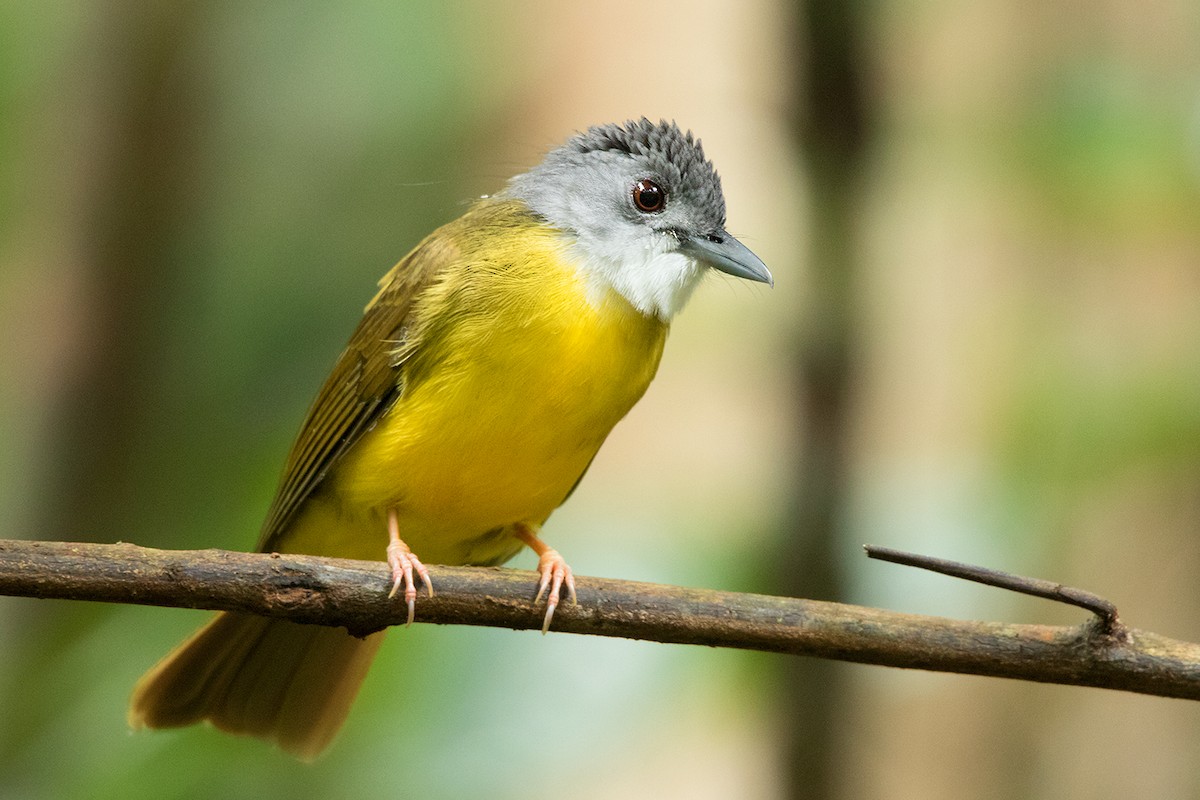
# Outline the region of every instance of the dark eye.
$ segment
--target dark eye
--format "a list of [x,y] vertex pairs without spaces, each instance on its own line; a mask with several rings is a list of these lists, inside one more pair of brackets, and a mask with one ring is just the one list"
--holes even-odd
[[654,181],[647,179],[643,179],[634,184],[632,195],[635,206],[642,212],[653,213],[662,211],[665,206],[666,198],[666,192]]

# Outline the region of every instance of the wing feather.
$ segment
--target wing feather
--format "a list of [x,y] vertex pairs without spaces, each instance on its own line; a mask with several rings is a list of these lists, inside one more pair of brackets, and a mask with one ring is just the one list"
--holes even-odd
[[287,460],[283,477],[263,527],[258,549],[268,552],[334,465],[391,406],[401,391],[402,375],[396,352],[411,345],[406,340],[416,300],[459,255],[447,234],[447,226],[433,233],[394,267],[380,282],[380,290],[364,310],[364,315],[312,405]]

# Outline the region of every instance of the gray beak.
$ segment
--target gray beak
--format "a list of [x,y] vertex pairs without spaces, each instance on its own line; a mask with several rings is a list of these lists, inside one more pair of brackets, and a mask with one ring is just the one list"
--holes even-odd
[[715,269],[733,276],[767,284],[773,287],[773,278],[764,263],[739,241],[723,230],[718,230],[713,234],[692,236],[682,239],[680,251]]

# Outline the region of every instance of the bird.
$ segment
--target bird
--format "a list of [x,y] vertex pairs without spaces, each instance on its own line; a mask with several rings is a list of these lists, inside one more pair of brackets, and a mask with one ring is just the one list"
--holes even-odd
[[[541,538],[542,524],[573,492],[607,436],[645,392],[659,366],[670,323],[710,270],[774,286],[766,265],[726,229],[726,206],[719,176],[698,139],[672,122],[643,118],[586,128],[546,154],[541,162],[424,238],[386,274],[302,423],[262,529],[258,551],[376,560],[384,556],[391,569],[391,593],[402,595],[412,622],[420,589],[433,596],[431,565],[499,565],[529,546],[538,557],[537,604],[545,597],[544,634],[564,594],[577,603],[574,575],[564,558]],[[132,728],[173,728],[206,721],[222,731],[264,738],[302,760],[313,760],[328,747],[346,718],[385,632],[357,638],[346,630],[223,611],[149,670],[133,689],[128,718]]]

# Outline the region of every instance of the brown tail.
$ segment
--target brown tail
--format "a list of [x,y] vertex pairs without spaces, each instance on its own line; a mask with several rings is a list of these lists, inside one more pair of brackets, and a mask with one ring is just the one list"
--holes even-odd
[[134,689],[128,719],[132,727],[168,728],[184,726],[207,720],[223,731],[265,738],[303,760],[315,759],[333,739],[344,720],[383,637],[383,632],[360,639],[350,636],[344,629],[307,625],[234,613],[221,613],[143,676]]

